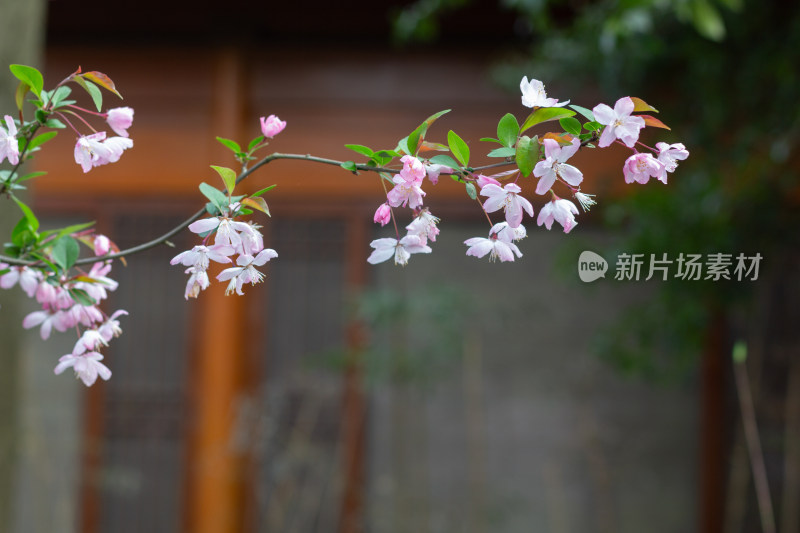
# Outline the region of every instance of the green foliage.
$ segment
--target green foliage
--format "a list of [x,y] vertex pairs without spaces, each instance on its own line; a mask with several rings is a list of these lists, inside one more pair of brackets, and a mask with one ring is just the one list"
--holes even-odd
[[462,138],[452,130],[450,130],[447,135],[448,145],[451,151],[455,157],[464,167],[468,166],[470,157],[470,151],[468,146]]

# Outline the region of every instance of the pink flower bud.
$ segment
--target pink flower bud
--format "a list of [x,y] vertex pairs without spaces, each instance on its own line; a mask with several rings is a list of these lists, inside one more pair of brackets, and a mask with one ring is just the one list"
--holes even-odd
[[379,223],[384,227],[391,219],[391,207],[386,203],[382,203],[378,208],[375,213],[374,218],[374,223]]
[[286,121],[281,121],[276,115],[271,115],[268,117],[260,117],[262,133],[266,137],[271,138],[280,133],[286,126]]
[[110,109],[107,114],[107,122],[114,132],[123,137],[127,137],[129,136],[126,130],[132,125],[134,110],[129,107],[118,108]]
[[93,244],[95,256],[105,255],[109,253],[111,245],[110,240],[106,236],[102,235],[97,235],[94,240]]

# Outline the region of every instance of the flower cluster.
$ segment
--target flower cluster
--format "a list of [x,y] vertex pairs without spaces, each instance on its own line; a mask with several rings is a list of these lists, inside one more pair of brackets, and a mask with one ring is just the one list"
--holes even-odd
[[431,253],[432,249],[428,245],[428,240],[435,241],[439,231],[437,225],[440,219],[432,215],[428,209],[423,206],[423,197],[427,194],[422,189],[423,180],[427,177],[435,185],[441,173],[452,173],[454,169],[442,165],[432,164],[425,165],[422,161],[412,155],[405,155],[400,159],[404,166],[393,179],[394,187],[386,193],[386,202],[380,205],[374,214],[374,222],[386,225],[392,218],[391,208],[407,206],[413,210],[414,220],[406,226],[407,235],[403,237],[375,239],[371,243],[373,251],[367,260],[372,264],[383,262],[393,257],[395,264],[405,265],[413,253]]
[[[110,261],[98,259],[88,271],[69,277],[51,272],[47,274],[41,269],[25,266],[11,266],[0,262],[0,272],[5,272],[0,278],[0,288],[9,289],[18,285],[27,296],[36,300],[42,308],[28,314],[23,320],[22,326],[27,329],[38,327],[42,340],[48,339],[54,329],[60,332],[77,329],[79,337],[71,352],[61,357],[55,370],[58,375],[71,366],[77,375],[88,387],[93,384],[98,376],[105,380],[110,379],[111,371],[100,361],[104,358],[99,352],[113,338],[121,334],[118,317],[129,314],[124,309],[107,316],[100,307],[100,303],[107,298],[109,292],[117,289],[117,282],[108,276],[112,266]],[[98,256],[107,255],[112,245],[107,237],[100,235],[86,237],[76,235],[82,242],[89,240]]]
[[[234,263],[231,256],[238,255],[235,261],[236,266],[224,269],[217,277],[217,281],[229,281],[226,294],[236,293],[242,295],[242,286],[247,283],[254,285],[262,281],[264,275],[255,268],[278,256],[274,249],[264,248],[262,233],[258,231],[260,226],[250,222],[243,222],[235,220],[241,209],[239,202],[234,202],[219,216],[198,220],[189,225],[189,230],[203,236],[203,243],[177,255],[169,262],[173,265],[179,264],[188,267],[184,272],[190,275],[185,290],[185,298],[196,297],[211,284],[207,272],[211,261],[226,264]],[[208,245],[213,234],[213,244]]]
[[132,125],[134,110],[129,107],[110,109],[107,113],[103,114],[109,126],[119,136],[107,137],[105,130],[88,135],[79,135],[74,150],[74,159],[82,168],[84,173],[88,172],[95,167],[118,161],[125,150],[133,147],[133,142],[129,137],[127,130]]

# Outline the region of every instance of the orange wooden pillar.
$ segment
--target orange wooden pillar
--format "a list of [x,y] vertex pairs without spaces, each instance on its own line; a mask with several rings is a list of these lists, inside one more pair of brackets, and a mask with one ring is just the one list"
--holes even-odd
[[[234,448],[232,440],[237,413],[237,404],[242,393],[247,365],[245,340],[246,336],[244,301],[237,295],[225,296],[224,284],[212,280],[212,284],[195,302],[198,307],[191,368],[191,416],[188,441],[186,491],[186,531],[193,533],[235,533],[242,530],[244,492],[244,454]],[[244,69],[240,57],[234,49],[220,51],[215,58],[213,127],[219,136],[237,139],[244,107]],[[212,150],[211,156],[220,162],[231,156],[223,150]],[[210,277],[218,271],[211,269]]]

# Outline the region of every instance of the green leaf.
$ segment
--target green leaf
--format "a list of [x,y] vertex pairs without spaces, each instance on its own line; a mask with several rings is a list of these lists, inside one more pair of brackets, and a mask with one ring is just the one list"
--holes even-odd
[[578,105],[570,104],[569,106],[590,121],[596,121],[592,111],[584,107]]
[[574,116],[576,113],[568,109],[557,107],[553,107],[549,108],[539,108],[529,115],[521,127],[520,132],[522,133],[533,126],[544,122],[561,119],[561,118]]
[[43,240],[51,235],[56,235],[55,239],[59,239],[64,236],[78,232],[93,226],[96,222],[90,222],[86,223],[82,223],[69,226],[59,229],[49,230],[41,233],[39,237]]
[[486,137],[482,137],[484,138],[480,138],[480,141],[485,142],[492,142],[500,144],[503,144],[500,140],[492,138]]
[[45,122],[45,126],[49,128],[56,129],[65,129],[66,125],[62,122],[59,120],[54,118],[50,118]]
[[356,174],[358,173],[356,163],[353,161],[345,161],[340,164],[340,165],[343,169],[347,170]]
[[235,141],[219,137],[216,137],[216,140],[226,147],[228,148],[236,154],[241,153],[242,151],[240,146]]
[[456,170],[461,170],[461,166],[451,157],[447,155],[441,154],[430,158],[429,161],[434,164],[438,164],[447,166]]
[[370,158],[374,155],[374,151],[368,147],[362,145],[354,144],[346,144],[345,147],[355,152]]
[[68,270],[73,266],[79,255],[80,249],[78,241],[68,235],[65,235],[56,240],[52,247],[52,257],[54,262],[64,270]]
[[235,171],[229,168],[213,165],[209,166],[216,171],[220,176],[228,191],[228,194],[231,195],[235,187],[237,175]]
[[598,122],[594,121],[590,121],[583,124],[583,128],[587,130],[588,131],[596,131],[601,129],[605,126],[604,125]]
[[50,131],[41,134],[33,138],[28,145],[28,149],[31,150],[41,145],[50,140],[56,136],[58,132],[54,131]]
[[248,146],[248,152],[251,151],[266,138],[262,135],[257,137],[250,142]]
[[447,135],[448,145],[451,151],[455,157],[464,167],[468,166],[470,155],[470,151],[468,145],[452,130],[450,130]]
[[29,86],[32,92],[38,97],[40,97],[43,87],[43,76],[38,70],[32,67],[18,64],[12,64],[9,68],[13,75],[22,82]]
[[23,216],[12,230],[11,237],[12,244],[21,249],[35,243],[37,239],[36,232],[31,227],[27,218]]
[[16,183],[18,183],[41,176],[47,174],[47,172],[43,171],[36,171],[34,172],[28,173],[22,176],[15,180]]
[[398,147],[397,145],[396,151],[401,152],[407,154],[411,154],[410,150],[409,152],[408,138],[409,137],[405,137],[398,142]]
[[97,303],[85,290],[76,288],[72,288],[68,290],[68,291],[72,299],[79,304],[83,306],[92,306]]
[[406,139],[408,151],[408,154],[412,155],[416,155],[417,151],[418,151],[421,139],[423,138],[424,132],[420,130],[421,126],[410,133]]
[[61,104],[65,105],[68,103],[64,100],[71,94],[71,88],[67,86],[61,86],[55,90],[52,96],[51,100],[51,104],[54,109],[59,107]]
[[89,94],[93,101],[98,111],[101,111],[102,107],[102,94],[100,90],[97,85],[92,82],[87,80],[80,76],[76,76],[73,80],[80,86]]
[[425,127],[425,131],[439,118],[445,114],[449,113],[452,110],[448,109],[447,110],[443,110],[436,113],[430,116],[425,120],[421,126],[424,125]]
[[499,142],[506,147],[513,147],[516,142],[519,131],[519,124],[515,116],[510,113],[506,113],[500,120],[498,124],[497,131]]
[[200,192],[216,207],[218,212],[221,213],[227,208],[227,197],[223,192],[204,182],[199,185]]
[[720,14],[707,0],[695,0],[691,4],[692,16],[692,21],[696,29],[700,34],[709,39],[715,41],[721,41],[725,36],[726,31],[724,23]]
[[471,182],[467,182],[465,185],[466,191],[469,197],[474,200],[477,199],[477,193],[475,185]]
[[564,131],[573,135],[580,135],[582,127],[581,122],[573,117],[564,117],[559,120],[559,122]]
[[30,227],[33,232],[37,231],[39,227],[39,222],[31,209],[24,203],[14,196],[13,199],[17,204],[22,211]]
[[533,141],[529,136],[522,136],[517,143],[516,154],[516,163],[522,175],[526,176],[530,175],[534,167],[538,160],[539,150],[538,142]]
[[489,157],[513,157],[516,153],[516,149],[512,147],[506,147],[504,146],[491,151],[486,155]]
[[257,197],[262,195],[272,189],[276,187],[275,183],[272,185],[267,187],[260,190],[255,193],[252,194],[251,197]]

